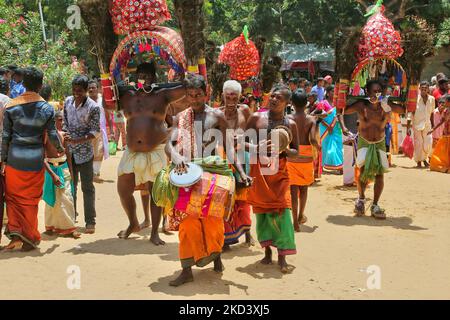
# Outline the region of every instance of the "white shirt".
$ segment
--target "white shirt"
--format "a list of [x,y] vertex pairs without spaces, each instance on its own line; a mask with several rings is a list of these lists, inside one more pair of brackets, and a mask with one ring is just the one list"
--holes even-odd
[[421,95],[419,95],[417,104],[417,108],[412,118],[412,124],[414,129],[418,131],[428,130],[432,130],[431,121],[430,120],[435,108],[435,98],[429,94],[426,104]]

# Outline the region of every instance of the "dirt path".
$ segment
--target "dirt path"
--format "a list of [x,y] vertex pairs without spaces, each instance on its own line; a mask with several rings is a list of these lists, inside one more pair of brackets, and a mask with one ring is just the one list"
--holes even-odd
[[[239,246],[223,256],[226,269],[222,276],[216,275],[211,268],[194,270],[195,282],[176,289],[168,286],[168,282],[176,276],[179,270],[177,235],[161,237],[169,243],[164,247],[155,247],[149,243],[148,231],[127,241],[117,239],[116,234],[126,226],[127,220],[121,208],[115,185],[119,155],[107,161],[103,168],[103,176],[107,181],[97,187],[98,233],[92,236],[85,235],[79,240],[45,237],[38,252],[30,254],[0,254],[0,299],[244,299],[450,299],[450,231],[450,176],[412,168],[415,163],[402,157],[395,158],[396,167],[387,175],[385,192],[381,203],[387,210],[390,219],[381,223],[370,218],[352,218],[352,211],[357,190],[340,187],[343,177],[330,175],[324,176],[320,185],[311,189],[307,213],[310,222],[296,236],[299,254],[288,258],[288,262],[297,267],[291,275],[282,276],[276,266],[262,266],[257,263],[264,255],[259,245],[250,249]],[[69,266],[76,266],[81,272],[81,290],[70,290],[67,285]],[[370,266],[380,273],[381,289],[369,290],[367,286],[368,275],[367,270]],[[40,218],[40,230],[44,230],[43,221],[43,207],[41,203]],[[138,213],[143,216],[140,204]]]

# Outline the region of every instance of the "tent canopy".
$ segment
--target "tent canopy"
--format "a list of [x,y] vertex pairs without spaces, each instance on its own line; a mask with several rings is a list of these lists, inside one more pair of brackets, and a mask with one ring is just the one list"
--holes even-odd
[[323,64],[328,66],[328,68],[332,65],[335,60],[335,50],[330,47],[320,47],[315,44],[288,44],[279,52],[279,56],[284,60],[284,64],[281,70],[283,71],[285,70],[300,69],[307,68],[308,61],[318,62],[322,65]]

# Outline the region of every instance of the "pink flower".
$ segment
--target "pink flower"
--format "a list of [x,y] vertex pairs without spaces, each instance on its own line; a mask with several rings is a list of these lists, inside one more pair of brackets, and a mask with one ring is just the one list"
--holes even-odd
[[0,19],[0,24],[2,24],[6,23],[6,20],[2,19]]

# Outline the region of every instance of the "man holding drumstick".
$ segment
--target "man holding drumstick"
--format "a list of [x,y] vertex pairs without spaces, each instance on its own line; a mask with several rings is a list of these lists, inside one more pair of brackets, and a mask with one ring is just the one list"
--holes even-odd
[[[224,114],[218,110],[213,109],[206,105],[206,82],[202,76],[192,75],[186,80],[187,96],[186,101],[191,107],[176,116],[174,123],[171,139],[166,147],[166,152],[176,166],[176,170],[180,173],[187,172],[188,164],[193,158],[203,158],[213,154],[207,154],[209,149],[214,155],[219,141],[217,136],[226,137],[227,124]],[[210,216],[200,218],[195,215],[188,215],[179,225],[179,254],[183,270],[177,279],[169,283],[172,286],[177,287],[193,281],[192,266],[204,267],[213,262],[215,271],[219,273],[224,271],[224,267],[221,260],[221,254],[224,243],[224,219]],[[236,165],[237,170],[240,174],[242,180],[246,181],[250,180],[245,174],[242,166]],[[233,157],[234,150],[226,150],[229,159]]]

